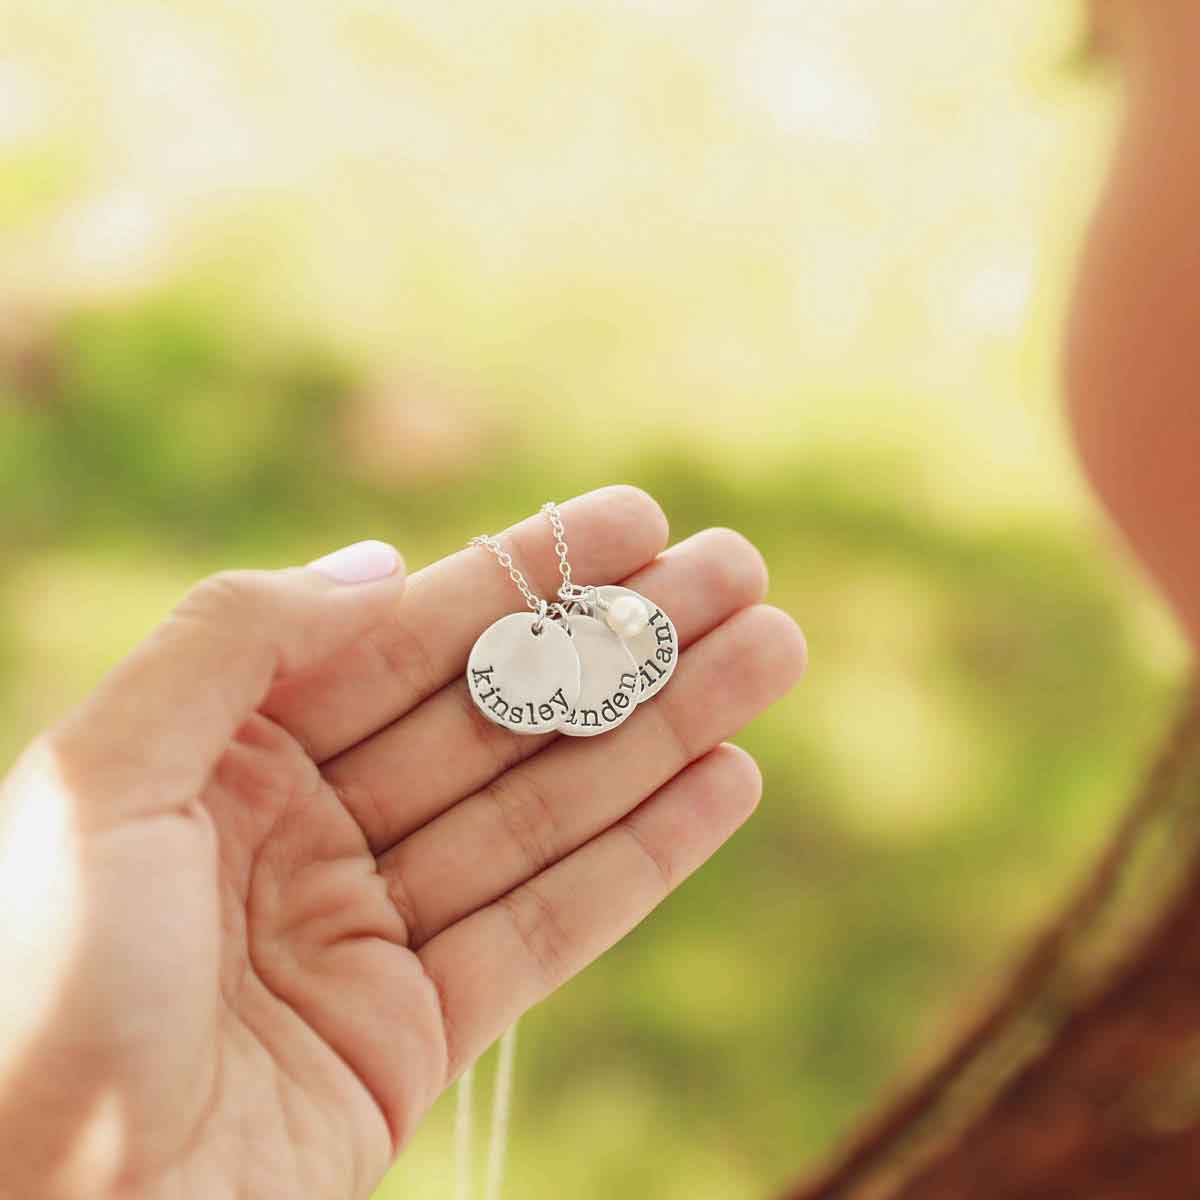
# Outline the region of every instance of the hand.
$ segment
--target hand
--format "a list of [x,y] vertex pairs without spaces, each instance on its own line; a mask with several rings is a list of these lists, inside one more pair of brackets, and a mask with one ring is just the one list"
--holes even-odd
[[[720,742],[794,684],[804,666],[804,640],[788,616],[759,604],[767,583],[760,556],[740,535],[713,529],[665,551],[665,518],[646,495],[622,486],[590,494],[563,506],[578,581],[629,581],[673,616],[685,650],[671,684],[618,729],[595,739],[517,736],[485,721],[472,706],[461,675],[472,640],[520,599],[492,557],[463,550],[403,582],[397,556],[376,545],[374,581],[342,582],[347,560],[287,571],[223,573],[201,584],[77,711],[28,749],[4,784],[0,818],[0,1189],[3,1200],[139,1197],[366,1198],[436,1096],[516,1018],[621,938],[734,831],[756,806],[760,779],[750,757]],[[542,595],[552,591],[558,575],[541,517],[519,524],[506,540]]]

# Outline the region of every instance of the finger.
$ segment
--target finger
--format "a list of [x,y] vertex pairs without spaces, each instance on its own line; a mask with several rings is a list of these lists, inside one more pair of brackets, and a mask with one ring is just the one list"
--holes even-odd
[[148,640],[116,668],[84,704],[50,736],[63,769],[89,778],[89,794],[100,794],[105,821],[147,814],[194,798],[239,727],[261,703],[274,682],[304,672],[385,620],[398,604],[405,583],[401,557],[393,548],[375,541],[348,547],[306,567],[279,571],[236,571],[216,575],[198,585]]
[[623,820],[540,875],[441,933],[420,950],[419,957],[442,999],[448,1046],[448,1080],[454,1078],[522,1014],[603,953],[652,911],[671,890],[709,858],[754,811],[762,788],[755,761],[736,747],[722,746],[686,769]]
[[[324,773],[365,832],[376,854],[381,852],[520,761],[542,749],[558,735],[520,736],[489,721],[477,711],[461,675],[401,720],[324,765]],[[739,610],[761,600],[766,591],[766,570],[761,555],[744,537],[730,530],[712,528],[673,547],[625,582],[670,614],[684,648]]]
[[[462,672],[472,643],[492,621],[525,605],[507,573],[486,550],[473,546],[448,557],[411,576],[404,603],[392,619],[328,666],[273,692],[264,711],[296,736],[320,763],[385,727]],[[576,581],[603,583],[626,576],[654,558],[667,542],[667,522],[657,503],[637,488],[615,485],[581,496],[561,506]],[[547,518],[539,513],[520,523],[500,538],[537,593],[552,599],[561,582]]]
[[790,617],[776,609],[759,605],[736,614],[684,653],[670,685],[616,729],[597,739],[562,739],[398,843],[380,859],[380,869],[408,926],[410,945],[419,946],[456,921],[528,880],[614,823],[691,762],[734,733],[793,685],[804,667],[804,639]]

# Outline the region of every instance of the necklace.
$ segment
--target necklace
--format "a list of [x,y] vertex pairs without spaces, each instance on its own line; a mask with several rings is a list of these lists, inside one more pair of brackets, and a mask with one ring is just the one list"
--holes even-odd
[[[564,522],[556,503],[548,502],[541,508],[550,523],[561,582],[554,602],[538,596],[497,537],[483,534],[469,541],[494,555],[530,609],[500,617],[480,635],[469,656],[466,677],[472,700],[487,719],[520,735],[555,731],[574,737],[593,737],[621,725],[636,707],[661,691],[673,673],[679,656],[678,634],[668,615],[635,590],[616,584],[582,586],[573,582]],[[494,1091],[485,1190],[486,1200],[500,1200],[514,1069],[516,1024],[503,1034]],[[457,1200],[470,1200],[472,1190],[471,1155],[474,1066],[469,1066],[460,1079],[455,1121]]]
[[492,553],[525,600],[530,612],[509,614],[494,622],[476,641],[467,664],[467,681],[472,699],[486,718],[519,734],[534,734],[556,731],[569,736],[593,737],[621,725],[640,703],[654,696],[669,680],[678,659],[678,637],[670,617],[634,590],[618,585],[580,585],[573,582],[564,522],[556,504],[550,501],[541,508],[550,523],[561,582],[554,602],[537,595],[496,536],[478,535],[469,542]]

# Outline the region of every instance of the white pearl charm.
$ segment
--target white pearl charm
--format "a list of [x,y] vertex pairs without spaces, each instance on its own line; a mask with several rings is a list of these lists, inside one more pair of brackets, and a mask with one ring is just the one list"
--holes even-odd
[[605,619],[610,629],[619,636],[625,639],[634,638],[645,630],[649,622],[649,613],[644,603],[636,596],[626,594],[618,597],[610,603],[605,614]]

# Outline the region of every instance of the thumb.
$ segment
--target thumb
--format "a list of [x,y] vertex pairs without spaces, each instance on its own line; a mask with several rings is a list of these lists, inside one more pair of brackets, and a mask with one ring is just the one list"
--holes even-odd
[[277,571],[230,571],[212,576],[193,588],[165,622],[106,678],[97,689],[49,738],[61,770],[73,777],[78,793],[96,797],[101,824],[172,808],[195,796],[241,724],[259,707],[273,683],[313,666],[364,635],[394,612],[405,583],[400,553],[385,543],[369,541],[349,546],[303,567]]

